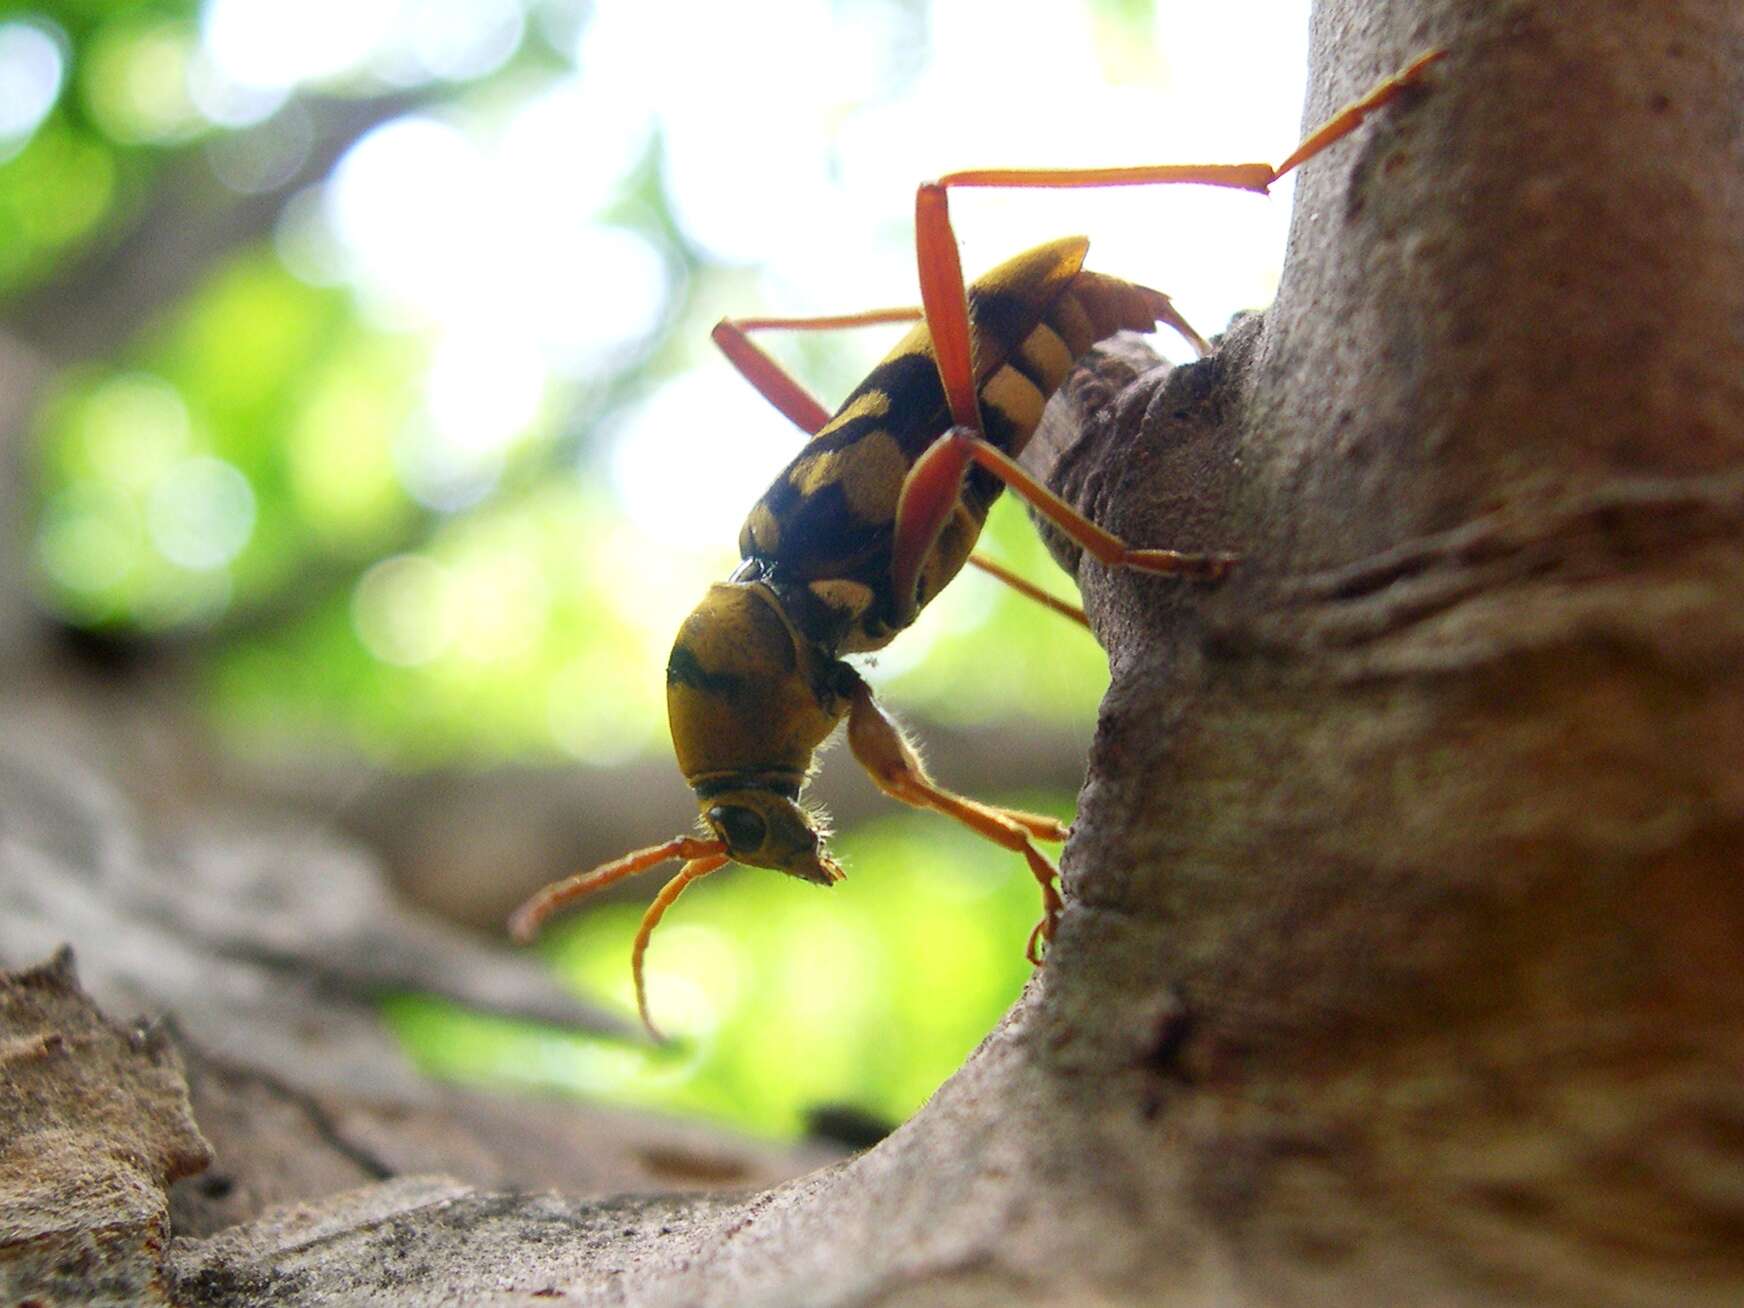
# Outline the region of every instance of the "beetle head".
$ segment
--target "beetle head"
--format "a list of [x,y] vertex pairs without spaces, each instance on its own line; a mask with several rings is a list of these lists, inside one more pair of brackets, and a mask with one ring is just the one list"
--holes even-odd
[[822,834],[810,814],[784,795],[768,789],[749,787],[715,794],[703,800],[703,819],[714,834],[726,844],[729,857],[743,864],[774,869],[816,884],[828,885],[844,876],[839,866],[822,851]]

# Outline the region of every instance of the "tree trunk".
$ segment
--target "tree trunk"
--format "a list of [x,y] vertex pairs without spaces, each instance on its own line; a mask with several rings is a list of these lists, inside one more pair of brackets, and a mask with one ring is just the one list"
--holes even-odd
[[1315,16],[1311,123],[1429,46],[1449,51],[1429,81],[1303,172],[1284,283],[1273,310],[1238,322],[1212,359],[1110,388],[1132,356],[1109,353],[1057,408],[1055,485],[1135,543],[1240,550],[1245,562],[1221,587],[1195,588],[1073,564],[1114,673],[1065,865],[1069,908],[1045,967],[1009,1017],[911,1123],[859,1159],[755,1196],[594,1205],[401,1183],[175,1248],[173,1271],[186,1302],[215,1302],[241,1278],[284,1303],[376,1294],[399,1303],[530,1301],[537,1292],[636,1304],[1734,1304],[1744,1300],[1744,893],[1744,461],[1744,9],[1731,0],[1323,0]]

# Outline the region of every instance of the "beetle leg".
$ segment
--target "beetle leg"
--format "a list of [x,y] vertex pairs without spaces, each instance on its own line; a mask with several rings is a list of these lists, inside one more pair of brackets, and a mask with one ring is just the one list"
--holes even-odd
[[989,575],[1003,582],[1027,597],[1087,627],[1089,623],[1087,616],[1082,608],[1052,594],[994,561],[980,554],[971,554],[968,562]]
[[1274,170],[1272,180],[1279,178],[1354,130],[1369,114],[1391,102],[1422,77],[1428,68],[1446,56],[1446,49],[1437,48],[1420,55],[1401,71],[1384,79],[1365,95],[1347,105],[1308,136]]
[[1098,525],[1049,490],[1015,460],[979,435],[955,426],[935,441],[911,469],[898,503],[893,569],[899,595],[912,599],[921,566],[955,504],[962,477],[971,461],[985,467],[1104,565],[1204,581],[1216,580],[1229,573],[1239,556],[1222,553],[1186,553],[1172,550],[1135,548]]
[[966,429],[954,427],[925,450],[906,475],[898,498],[892,541],[892,580],[899,624],[911,619],[918,604],[917,590],[922,568],[950,517],[961,509],[960,494],[963,478],[970,462],[965,445],[950,439],[951,434]]
[[1222,579],[1239,560],[1239,556],[1226,553],[1188,553],[1166,549],[1130,547],[1117,536],[1094,523],[1040,483],[1014,459],[980,436],[967,438],[969,457],[993,473],[1104,565],[1206,581]]
[[915,321],[922,316],[918,308],[891,308],[870,310],[852,314],[810,317],[722,319],[710,333],[714,342],[737,370],[779,411],[809,436],[816,433],[829,421],[829,412],[796,381],[780,364],[751,340],[749,332],[760,330],[824,330]]
[[949,220],[947,191],[943,182],[923,183],[916,192],[915,217],[917,259],[923,306],[940,378],[954,424],[980,432],[981,426],[965,286],[957,241]]
[[1002,847],[1021,853],[1042,890],[1043,916],[1030,937],[1026,952],[1032,962],[1039,962],[1038,945],[1052,939],[1063,904],[1056,886],[1058,871],[1031,839],[1063,840],[1066,828],[1054,819],[983,804],[940,787],[927,774],[919,758],[898,727],[879,709],[866,682],[858,680],[851,694],[847,733],[851,750],[881,790],[904,803],[937,811],[953,818]]
[[[980,813],[991,813],[1035,838],[1054,843],[1064,842],[1068,834],[1067,826],[1054,817],[980,803],[938,787],[927,772],[916,751],[899,727],[878,706],[867,683],[858,677],[850,693],[849,728],[850,747],[883,789],[883,778],[900,777],[910,789],[900,796],[887,788],[887,793],[917,806],[937,808],[940,800],[954,801]],[[924,789],[930,797],[919,801],[914,797],[921,792],[913,787]],[[1005,833],[1013,842],[1007,847],[1018,848],[1010,832]],[[958,817],[954,809],[939,809]]]
[[1056,188],[1172,184],[1198,184],[1242,189],[1264,194],[1270,185],[1355,130],[1370,115],[1398,98],[1448,52],[1438,47],[1419,56],[1400,71],[1381,80],[1371,91],[1346,105],[1306,137],[1278,166],[1265,163],[1223,164],[1165,164],[1099,168],[1055,169],[983,169],[959,171],[941,176],[934,185],[942,187],[1029,187]]
[[[909,468],[898,501],[892,551],[892,580],[899,619],[911,615],[918,601],[917,588],[922,568],[950,517],[959,509],[962,479],[972,460],[982,462],[1099,558],[1146,570],[1219,577],[1233,560],[1226,556],[1197,556],[1168,551],[1132,549],[1079,514],[1004,455],[998,464],[988,464],[981,451],[999,452],[983,439],[966,294],[956,239],[950,224],[946,187],[971,174],[952,174],[938,182],[922,184],[916,194],[916,244],[923,305],[941,383],[954,425]],[[1207,170],[1187,168],[1168,180],[1206,180]],[[1269,165],[1242,166],[1269,172]],[[1208,175],[1221,176],[1229,169],[1217,169]]]
[[[1447,52],[1438,48],[1424,54],[1337,113],[1307,137],[1279,164],[1163,164],[1102,168],[1050,169],[980,169],[951,172],[919,187],[916,198],[916,243],[923,304],[952,418],[956,425],[980,433],[970,334],[958,248],[949,217],[948,190],[953,187],[1062,188],[1168,184],[1193,184],[1234,188],[1265,194],[1271,184],[1355,130],[1369,115],[1397,98]],[[1172,312],[1160,318],[1178,329],[1203,354],[1205,345],[1198,333]]]

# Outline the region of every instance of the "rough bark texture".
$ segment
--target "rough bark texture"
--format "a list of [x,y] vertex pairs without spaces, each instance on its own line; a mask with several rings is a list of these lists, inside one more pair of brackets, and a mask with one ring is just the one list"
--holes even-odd
[[1324,1],[1316,17],[1313,121],[1429,45],[1450,50],[1435,78],[1304,173],[1284,286],[1272,311],[1237,324],[1214,359],[1107,390],[1133,357],[1118,352],[1074,385],[1055,480],[1096,517],[1137,542],[1241,550],[1245,565],[1214,591],[1077,568],[1114,671],[1065,868],[1071,904],[1047,965],[1012,1014],[915,1119],[863,1157],[752,1197],[583,1203],[400,1179],[319,1209],[290,1210],[172,1251],[177,1291],[188,1304],[274,1302],[757,1304],[1734,1304],[1744,1297],[1744,891],[1744,149],[1744,11],[1731,0]]
[[383,995],[424,991],[476,1009],[603,1033],[625,1033],[625,1024],[570,997],[534,956],[486,944],[394,903],[367,853],[294,816],[207,804],[195,820],[143,819],[80,740],[80,725],[55,712],[35,712],[0,693],[0,716],[9,730],[0,743],[0,965],[28,965],[67,943],[79,950],[84,983],[96,1000],[115,1013],[171,1014],[196,1045],[241,1056],[258,1071],[301,1088],[417,1098],[429,1090],[381,1026],[378,1005]]
[[[99,708],[80,718],[59,706],[25,705],[11,686],[0,710],[0,968],[45,958],[64,941],[77,945],[83,965],[76,981],[69,956],[0,976],[0,1303],[133,1304],[186,1298],[171,1285],[192,1278],[207,1289],[278,1283],[263,1271],[210,1276],[168,1259],[172,1230],[182,1244],[253,1221],[269,1208],[302,1213],[344,1191],[405,1175],[450,1174],[477,1188],[560,1189],[579,1203],[609,1195],[767,1185],[840,1157],[831,1147],[780,1148],[692,1125],[562,1101],[436,1085],[419,1075],[380,1020],[380,995],[414,989],[466,1006],[631,1040],[641,1035],[569,998],[534,954],[476,941],[395,904],[367,855],[303,819],[206,801],[196,824],[163,810],[145,818],[110,780],[108,764],[144,743],[116,729],[133,718]],[[113,1015],[173,1015],[173,1024],[108,1025],[85,989]]]
[[161,1028],[121,1028],[106,1022],[75,984],[70,951],[62,951],[40,967],[0,976],[0,1221],[0,1288],[9,1303],[166,1304],[165,1261],[170,1234],[168,1184],[205,1168],[211,1151],[193,1123],[179,1060]]

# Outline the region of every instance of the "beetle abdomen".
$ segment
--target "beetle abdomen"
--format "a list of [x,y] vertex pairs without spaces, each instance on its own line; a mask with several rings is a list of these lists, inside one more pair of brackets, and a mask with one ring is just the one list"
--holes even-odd
[[[740,538],[741,557],[766,565],[771,579],[783,588],[830,582],[830,621],[810,634],[831,649],[874,649],[894,635],[889,581],[896,509],[907,472],[951,423],[928,328],[922,322],[908,332],[776,479],[748,517]],[[1008,454],[1020,454],[1038,426],[1047,401],[1090,346],[1122,329],[1151,330],[1169,303],[1156,291],[1082,269],[1088,240],[1071,236],[1040,246],[1003,263],[969,286],[967,297],[984,435]],[[1002,484],[991,474],[977,467],[965,477],[959,509],[940,538],[936,563],[924,570],[922,604],[949,580],[966,557]],[[852,594],[857,602],[845,610],[836,597]],[[840,646],[829,633],[846,632]]]

